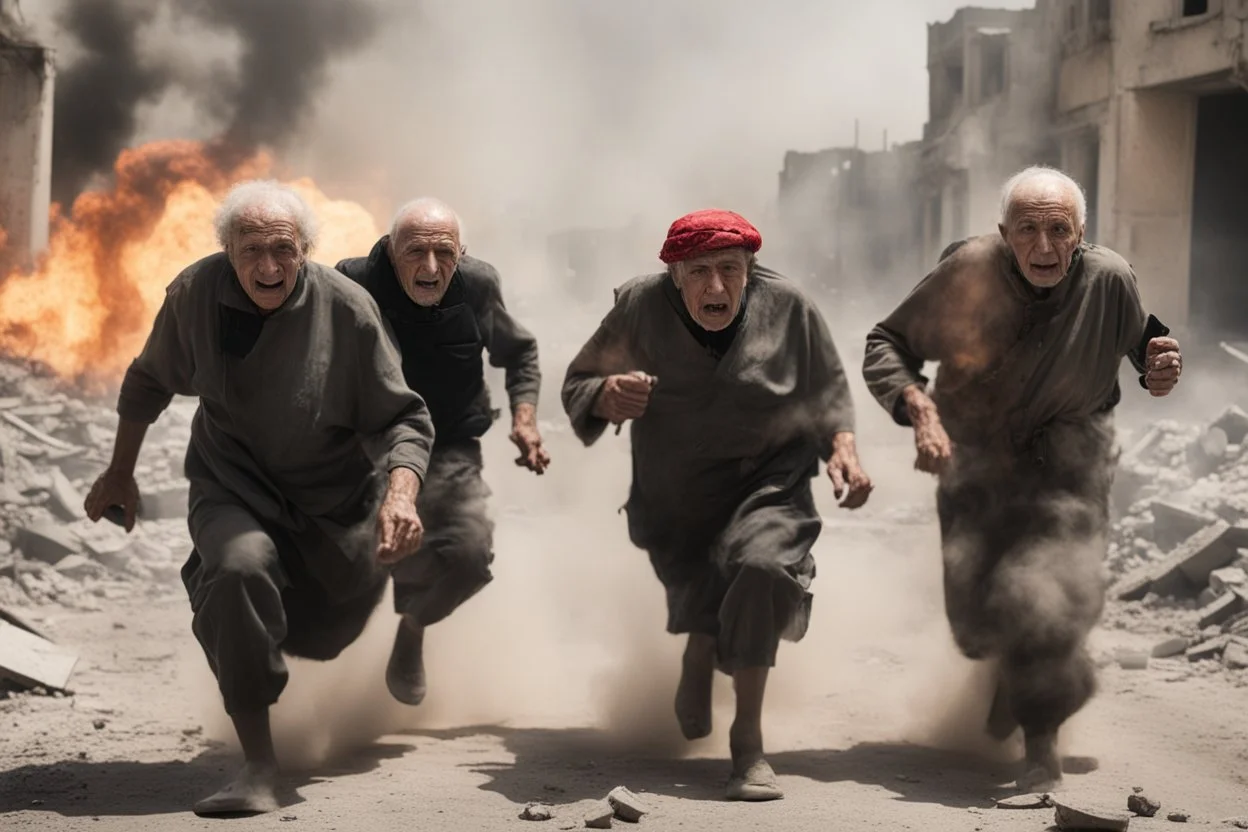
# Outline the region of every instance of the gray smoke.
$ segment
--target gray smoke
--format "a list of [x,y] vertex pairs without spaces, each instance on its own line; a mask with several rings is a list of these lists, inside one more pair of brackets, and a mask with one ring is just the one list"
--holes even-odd
[[[181,89],[209,122],[223,125],[212,145],[227,158],[243,157],[261,147],[283,148],[297,135],[328,77],[328,67],[335,58],[365,45],[378,29],[379,13],[373,0],[75,0],[66,0],[58,21],[63,34],[73,39],[80,55],[58,78],[54,109],[53,198],[65,204],[74,198],[97,173],[107,173],[120,150],[136,136],[139,108],[174,89]],[[170,20],[208,26],[238,40],[237,57],[224,73],[195,71],[196,62],[206,59],[192,48],[158,59],[143,53],[143,30],[166,12]]]

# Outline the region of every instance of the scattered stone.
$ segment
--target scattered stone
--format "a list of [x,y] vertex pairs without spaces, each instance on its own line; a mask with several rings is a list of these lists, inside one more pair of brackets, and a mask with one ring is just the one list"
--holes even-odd
[[107,724],[106,720],[102,719],[95,719],[92,724],[95,730],[101,730],[105,728]]
[[1185,652],[1190,645],[1189,639],[1182,637],[1175,637],[1154,645],[1151,651],[1151,657],[1160,659],[1173,657]]
[[63,690],[78,660],[77,654],[59,646],[46,639],[4,621],[0,621],[0,678],[23,688],[34,688],[41,687],[52,690]]
[[1143,794],[1142,790],[1137,788],[1134,793],[1128,796],[1127,803],[1128,810],[1135,815],[1143,817],[1152,818],[1161,808],[1161,803]]
[[82,549],[81,541],[71,529],[54,523],[44,522],[25,527],[19,530],[16,537],[17,546],[27,558],[53,564],[57,562],[67,555],[79,553]]
[[1055,824],[1059,830],[1107,830],[1111,832],[1124,832],[1129,828],[1130,814],[1082,802],[1077,803],[1067,798],[1055,796],[1053,800],[1055,808]]
[[1125,670],[1144,670],[1148,668],[1149,664],[1149,654],[1143,652],[1133,651],[1125,651],[1118,654],[1117,661],[1120,667]]
[[86,514],[83,508],[83,497],[59,468],[53,467],[49,472],[51,483],[48,506],[58,518],[67,522],[72,522],[85,518]]
[[607,829],[612,828],[612,821],[615,811],[612,805],[606,800],[602,800],[594,804],[594,805],[585,817],[585,827],[593,829]]
[[1141,600],[1150,592],[1165,596],[1191,596],[1207,585],[1209,574],[1214,570],[1227,566],[1237,558],[1237,550],[1231,541],[1242,537],[1243,529],[1231,534],[1232,526],[1220,520],[1189,537],[1161,562],[1147,565],[1123,580],[1114,591],[1119,600]]
[[1235,590],[1227,591],[1210,603],[1202,607],[1199,612],[1198,626],[1202,628],[1218,625],[1245,609],[1245,597],[1237,587]]
[[1215,570],[1209,574],[1209,589],[1218,595],[1237,587],[1248,586],[1248,572],[1241,568],[1232,566]]
[[1178,811],[1167,814],[1167,820],[1176,823],[1185,823],[1189,821],[1190,815],[1184,812],[1179,812]]
[[1238,407],[1233,405],[1227,407],[1219,417],[1212,422],[1210,426],[1221,429],[1231,444],[1241,444],[1248,436],[1248,414]]
[[649,807],[634,794],[624,786],[616,786],[607,796],[608,803],[612,806],[615,816],[627,822],[636,823],[640,821],[641,817],[650,811]]
[[1045,793],[1033,793],[1006,797],[997,800],[995,804],[998,809],[1039,809],[1052,807],[1053,805],[1050,795]]
[[1227,635],[1221,635],[1189,648],[1185,653],[1189,661],[1196,661],[1215,658],[1222,653],[1230,642],[1231,637]]
[[529,803],[524,808],[518,817],[523,820],[534,821],[545,821],[550,820],[553,816],[553,808],[547,804],[535,803]]
[[1191,510],[1168,501],[1156,500],[1150,504],[1149,509],[1154,518],[1153,531],[1153,542],[1164,551],[1168,551],[1203,529],[1217,522],[1218,518],[1210,514]]
[[1223,663],[1228,669],[1235,670],[1248,669],[1248,640],[1233,637],[1227,645],[1223,654]]

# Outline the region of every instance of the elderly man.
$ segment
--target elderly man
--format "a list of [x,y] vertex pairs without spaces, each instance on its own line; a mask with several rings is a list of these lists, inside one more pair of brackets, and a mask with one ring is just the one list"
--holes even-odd
[[504,304],[498,272],[489,264],[465,254],[459,218],[445,203],[424,197],[406,204],[396,215],[390,233],[377,242],[368,256],[341,261],[336,268],[364,287],[377,302],[401,349],[405,381],[426,401],[435,427],[436,439],[418,506],[427,530],[421,550],[394,570],[394,606],[401,616],[386,676],[391,694],[407,704],[418,705],[425,697],[426,681],[422,655],[425,628],[442,620],[491,581],[493,526],[485,508],[489,490],[483,480],[480,440],[494,420],[484,373],[483,350],[488,352],[491,365],[503,368],[512,417],[511,439],[520,450],[516,462],[540,475],[550,463],[535,422],[540,380],[536,339],[510,315]]
[[[268,716],[288,680],[282,653],[320,660],[332,659],[357,638],[384,591],[388,565],[417,550],[423,533],[415,505],[434,434],[424,402],[403,381],[400,359],[368,294],[333,270],[307,260],[317,235],[312,211],[296,193],[273,182],[247,182],[231,190],[217,214],[217,236],[224,250],[192,264],[171,283],[144,348],[124,377],[118,404],[120,419],[112,461],[90,491],[84,507],[93,521],[120,507],[127,532],[134,526],[139,497],[133,470],[146,430],[177,394],[200,397],[184,466],[190,485],[189,527],[194,548],[182,572],[194,615],[192,627],[205,652],[247,760],[236,780],[194,807],[202,815],[275,810],[277,769]],[[381,466],[371,451],[385,452]]]
[[872,486],[859,464],[853,435],[853,407],[847,381],[826,324],[814,306],[787,279],[755,262],[762,235],[740,215],[711,209],[690,214],[674,222],[659,256],[669,270],[632,280],[617,291],[615,305],[568,369],[562,397],[576,434],[588,446],[608,427],[631,419],[633,481],[626,509],[631,542],[646,550],[667,595],[669,633],[689,633],[674,709],[683,734],[691,740],[710,734],[712,684],[716,666],[733,677],[737,712],[730,733],[733,769],[726,789],[729,800],[770,800],[784,796],[763,754],[761,716],[766,679],[782,637],[797,642],[808,628],[815,564],[811,550],[822,528],[810,485],[822,458],[844,508],[864,505]]
[[[1096,682],[1084,644],[1103,607],[1102,561],[1107,547],[1108,497],[1116,461],[1111,409],[1119,402],[1118,371],[1125,355],[1142,374],[1140,382],[1155,397],[1170,393],[1182,369],[1178,343],[1143,309],[1132,268],[1114,252],[1084,242],[1086,203],[1079,185],[1059,171],[1031,167],[1011,179],[1004,188],[999,233],[952,245],[934,271],[867,338],[864,372],[870,391],[899,424],[914,427],[918,470],[939,474],[937,502],[942,538],[946,610],[955,640],[966,657],[999,661],[999,685],[987,728],[1002,740],[1022,726],[1027,759],[1017,786],[1030,791],[1047,789],[1062,779],[1054,742],[1060,726],[1091,697]],[[925,361],[940,362],[934,392],[929,396],[921,369]]]

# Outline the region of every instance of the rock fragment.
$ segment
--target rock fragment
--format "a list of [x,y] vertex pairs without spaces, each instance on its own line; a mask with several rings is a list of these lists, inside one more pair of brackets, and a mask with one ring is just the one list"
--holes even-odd
[[1055,824],[1059,830],[1106,830],[1110,832],[1124,832],[1129,828],[1130,817],[1128,813],[1114,810],[1081,801],[1077,802],[1068,798],[1055,796],[1053,799],[1055,808]]
[[1052,807],[1053,805],[1050,795],[1046,793],[1032,793],[1005,797],[1000,799],[995,802],[996,807],[1000,809],[1013,809],[1017,810],[1028,809],[1039,809]]
[[519,819],[531,821],[545,821],[550,820],[553,816],[553,808],[547,804],[535,803],[529,803],[524,808],[519,815]]
[[1134,793],[1128,796],[1127,805],[1128,811],[1135,815],[1150,818],[1154,817],[1161,808],[1161,803],[1144,794],[1142,790],[1137,789]]
[[608,829],[612,828],[612,821],[615,811],[612,805],[606,800],[601,800],[596,803],[586,814],[584,822],[586,828],[597,829]]
[[616,817],[630,823],[636,823],[640,821],[641,817],[650,811],[649,807],[634,794],[624,786],[617,786],[607,795],[607,800],[613,809]]

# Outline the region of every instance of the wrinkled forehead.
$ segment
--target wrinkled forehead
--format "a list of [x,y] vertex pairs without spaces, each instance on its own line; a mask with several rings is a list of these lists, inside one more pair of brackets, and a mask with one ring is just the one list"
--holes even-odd
[[436,246],[458,248],[460,234],[458,224],[452,219],[415,217],[406,220],[400,224],[395,233],[394,245],[399,248],[415,245]]
[[722,270],[734,267],[742,268],[748,263],[749,255],[745,248],[736,247],[719,250],[681,261],[681,265],[685,271],[708,270],[713,268]]
[[298,223],[289,212],[269,206],[257,206],[241,212],[235,223],[234,232],[242,238],[297,241],[299,237]]
[[1058,180],[1047,178],[1037,178],[1022,184],[1015,190],[1010,203],[1009,215],[1013,220],[1046,218],[1053,219],[1063,219],[1073,224],[1078,211],[1077,200],[1069,185]]

